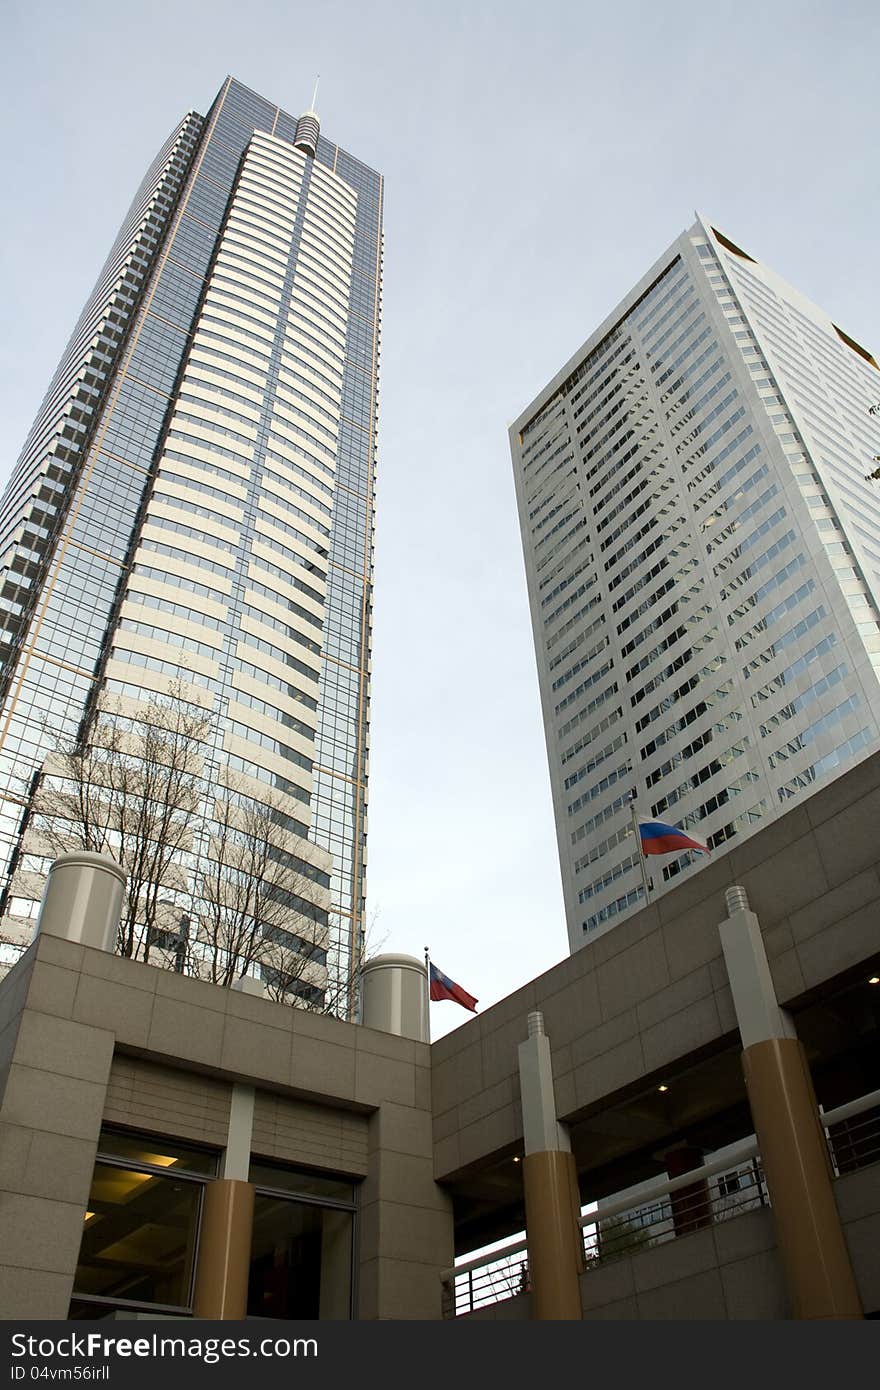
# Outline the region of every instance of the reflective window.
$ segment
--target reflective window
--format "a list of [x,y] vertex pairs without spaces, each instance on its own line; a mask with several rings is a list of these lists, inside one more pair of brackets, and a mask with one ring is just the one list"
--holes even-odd
[[250,1178],[258,1187],[255,1203],[247,1316],[265,1318],[310,1319],[348,1319],[351,1315],[351,1281],[354,1221],[354,1185],[345,1179],[299,1171],[259,1161],[252,1164]]
[[82,1243],[74,1281],[74,1300],[69,1314],[73,1318],[99,1318],[129,1305],[145,1305],[188,1312],[191,1304],[195,1254],[202,1189],[206,1177],[216,1172],[216,1154],[160,1138],[103,1130],[87,1208],[84,1217]]

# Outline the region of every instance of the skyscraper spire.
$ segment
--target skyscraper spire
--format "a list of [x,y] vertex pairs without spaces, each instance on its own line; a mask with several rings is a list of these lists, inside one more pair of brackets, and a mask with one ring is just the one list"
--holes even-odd
[[316,109],[317,97],[320,78],[318,73],[315,83],[311,105],[308,110],[302,113],[297,123],[294,141],[294,145],[314,157],[317,151],[317,144],[320,133],[320,122]]

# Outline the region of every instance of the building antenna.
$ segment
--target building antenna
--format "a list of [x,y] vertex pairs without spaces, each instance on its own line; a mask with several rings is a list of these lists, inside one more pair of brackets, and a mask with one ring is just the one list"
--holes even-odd
[[310,111],[316,112],[316,106],[319,82],[320,82],[320,74],[317,74]]

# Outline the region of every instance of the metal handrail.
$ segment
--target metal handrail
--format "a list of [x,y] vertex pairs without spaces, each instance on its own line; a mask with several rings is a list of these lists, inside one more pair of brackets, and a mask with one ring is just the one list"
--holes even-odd
[[[725,1155],[675,1178],[658,1179],[649,1185],[601,1199],[593,1205],[591,1211],[580,1216],[578,1223],[581,1229],[607,1221],[616,1216],[648,1206],[711,1177],[726,1173],[759,1156],[757,1138],[752,1134],[729,1148]],[[477,1256],[442,1271],[441,1282],[450,1292],[457,1278],[468,1276],[472,1287],[473,1273],[528,1251],[527,1238],[517,1237],[489,1253]],[[819,1110],[820,1119],[826,1133],[834,1126],[880,1106],[880,1090],[876,1090],[828,1111]]]
[[876,1090],[864,1096],[840,1106],[830,1111],[824,1111],[820,1106],[820,1117],[823,1124],[826,1129],[835,1124],[840,1123],[875,1107],[880,1107],[880,1090]]
[[822,1114],[830,1160],[836,1178],[878,1161],[880,1154],[880,1089],[849,1103]]
[[520,1239],[504,1245],[490,1254],[479,1256],[441,1272],[441,1281],[446,1282],[451,1278],[460,1276],[527,1250],[527,1239]]
[[710,1177],[732,1169],[758,1155],[757,1139],[753,1136],[729,1150],[725,1158],[715,1160],[674,1178],[658,1179],[655,1183],[635,1191],[631,1189],[615,1197],[601,1199],[596,1203],[593,1211],[580,1217],[579,1224],[582,1228],[602,1220],[649,1204]]

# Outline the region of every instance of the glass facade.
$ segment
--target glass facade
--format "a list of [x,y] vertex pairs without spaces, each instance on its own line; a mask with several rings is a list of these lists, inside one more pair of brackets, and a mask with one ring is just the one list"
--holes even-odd
[[[382,245],[381,177],[322,136],[312,151],[295,145],[297,119],[228,78],[206,118],[189,115],[166,144],[144,182],[54,381],[0,512],[0,595],[9,639],[0,740],[5,925],[26,942],[48,858],[33,825],[41,772],[60,737],[73,738],[87,718],[110,710],[136,721],[144,701],[170,690],[208,719],[201,752],[203,785],[226,804],[245,797],[265,807],[276,827],[274,854],[296,861],[310,886],[309,972],[291,981],[291,995],[351,1011],[354,1000],[346,985],[363,940],[373,516]],[[216,826],[209,811],[194,827],[189,865],[216,858]],[[115,337],[108,326],[121,311],[128,315]],[[161,887],[174,904],[175,884]]]
[[[880,373],[874,360],[806,300],[708,225],[700,221],[676,243],[510,431],[572,950],[645,903],[631,814],[678,823],[718,851],[788,808],[792,798],[878,747],[880,724],[880,500],[863,478],[877,449],[868,412],[880,394]],[[698,855],[652,861],[653,896],[701,861]]]
[[[69,1314],[72,1320],[140,1316],[191,1317],[204,1188],[218,1172],[218,1154],[208,1149],[107,1126],[101,1130]],[[247,1306],[247,1318],[347,1320],[351,1317],[356,1203],[356,1185],[349,1179],[256,1158],[251,1163],[250,1182],[256,1187]]]

